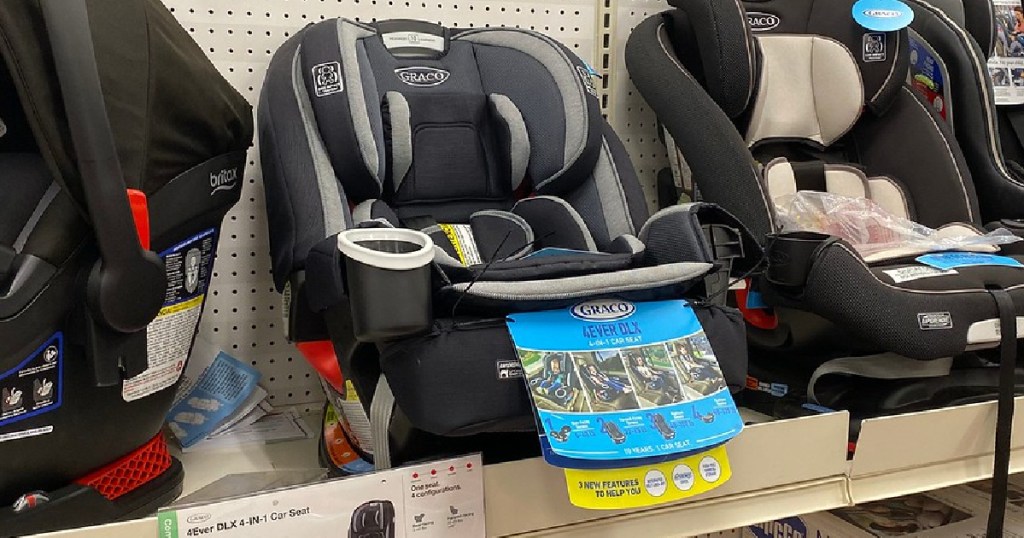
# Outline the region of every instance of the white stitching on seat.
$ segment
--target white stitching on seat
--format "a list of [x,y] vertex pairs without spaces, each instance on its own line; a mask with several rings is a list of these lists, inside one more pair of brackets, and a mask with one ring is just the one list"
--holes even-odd
[[[895,73],[895,69],[898,62],[894,61],[891,65],[889,73],[883,83],[872,97],[871,100],[873,102],[887,85]],[[896,40],[896,48],[894,56],[896,58],[898,58],[900,52],[899,48],[900,44],[900,40]]]

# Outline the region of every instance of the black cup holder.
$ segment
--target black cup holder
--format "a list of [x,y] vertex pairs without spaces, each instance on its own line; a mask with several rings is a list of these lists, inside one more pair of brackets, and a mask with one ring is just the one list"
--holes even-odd
[[379,228],[362,228],[343,231],[338,236],[338,247],[344,259],[354,332],[358,341],[379,342],[420,333],[429,329],[433,322],[430,266],[434,255],[434,244],[428,235],[409,229]]
[[768,265],[764,276],[770,283],[780,286],[795,288],[801,287],[805,284],[813,262],[815,252],[824,244],[833,240],[833,236],[812,232],[792,232],[778,235],[769,235],[767,243],[767,253]]

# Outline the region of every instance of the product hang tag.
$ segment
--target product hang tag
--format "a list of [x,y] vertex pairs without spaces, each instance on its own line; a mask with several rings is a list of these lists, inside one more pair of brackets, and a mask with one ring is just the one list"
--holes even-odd
[[711,345],[691,305],[683,300],[638,303],[614,299],[585,301],[567,309],[509,315],[508,323],[536,411],[546,461],[555,466],[578,469],[605,469],[637,466],[674,460],[721,445],[739,433],[743,426]]
[[721,445],[702,453],[671,461],[621,469],[589,470],[565,469],[565,475],[570,502],[574,505],[585,509],[610,510],[647,507],[676,501],[708,492],[727,482],[731,476],[731,470],[725,446]]
[[871,31],[884,32],[898,31],[909,26],[914,19],[914,12],[908,5],[899,0],[859,0],[853,5],[852,12],[853,19],[863,27]]

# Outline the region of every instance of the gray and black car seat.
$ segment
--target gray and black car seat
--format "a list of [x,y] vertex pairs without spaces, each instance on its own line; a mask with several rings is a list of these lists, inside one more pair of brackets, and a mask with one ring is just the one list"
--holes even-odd
[[[493,455],[511,446],[506,436],[491,444],[489,433],[534,431],[530,401],[503,318],[510,312],[565,307],[589,298],[616,297],[632,300],[682,298],[695,283],[699,289],[719,258],[740,249],[725,216],[709,204],[681,207],[649,217],[644,197],[624,147],[601,116],[590,68],[564,46],[536,32],[509,28],[450,29],[420,21],[397,20],[367,24],[339,18],[314,24],[293,35],[274,55],[262,93],[258,123],[276,284],[285,294],[290,338],[301,345],[331,339],[337,359],[321,347],[317,364],[339,409],[357,393],[374,425],[373,452],[377,465],[459,445],[459,438]],[[426,332],[383,342],[364,342],[354,333],[347,292],[360,284],[346,281],[335,236],[344,229],[367,226],[412,228],[429,233],[437,246],[432,271],[434,325]],[[746,358],[734,310],[702,305],[696,309],[732,384],[742,385]],[[403,309],[403,297],[381,296],[381,308]],[[575,249],[575,254],[548,250],[549,257],[528,256],[547,247]],[[536,452],[536,439],[522,434],[532,452]],[[367,419],[348,413],[349,423]]]
[[[1024,311],[1024,271],[1018,268],[990,266],[959,267],[956,274],[913,280],[897,278],[904,268],[918,268],[917,252],[897,248],[866,259],[842,239],[808,232],[779,233],[773,200],[783,194],[807,190],[870,198],[890,212],[936,229],[956,227],[961,234],[979,230],[982,223],[971,172],[952,132],[928,103],[906,85],[909,59],[908,31],[872,32],[852,21],[852,1],[796,0],[758,1],[672,0],[675,9],[650,17],[636,28],[626,46],[626,61],[631,77],[687,163],[699,195],[737,215],[766,247],[767,264],[750,285],[763,295],[770,317],[748,317],[752,356],[767,357],[777,363],[816,369],[808,382],[809,397],[826,406],[848,408],[860,415],[916,409],[1000,396],[997,454],[1008,454],[1019,317]],[[984,368],[984,359],[971,351],[995,347],[999,368]],[[759,24],[754,33],[746,13],[771,14],[771,24]],[[980,367],[956,368],[963,360]]]
[[183,474],[180,463],[170,456],[160,432],[199,319],[222,215],[238,200],[246,149],[252,138],[251,108],[219,74],[159,0],[10,0],[0,5],[0,262],[0,536],[21,535],[142,516],[169,502],[180,492]]

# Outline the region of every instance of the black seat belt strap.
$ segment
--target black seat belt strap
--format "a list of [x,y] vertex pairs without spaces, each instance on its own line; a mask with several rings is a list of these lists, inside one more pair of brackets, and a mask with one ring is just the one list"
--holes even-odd
[[999,315],[1000,344],[999,387],[998,392],[993,471],[990,508],[986,536],[991,538],[1003,536],[1005,509],[1007,494],[1014,406],[1016,357],[1017,351],[1016,311],[1010,295],[1003,289],[992,289],[988,291],[995,301]]

